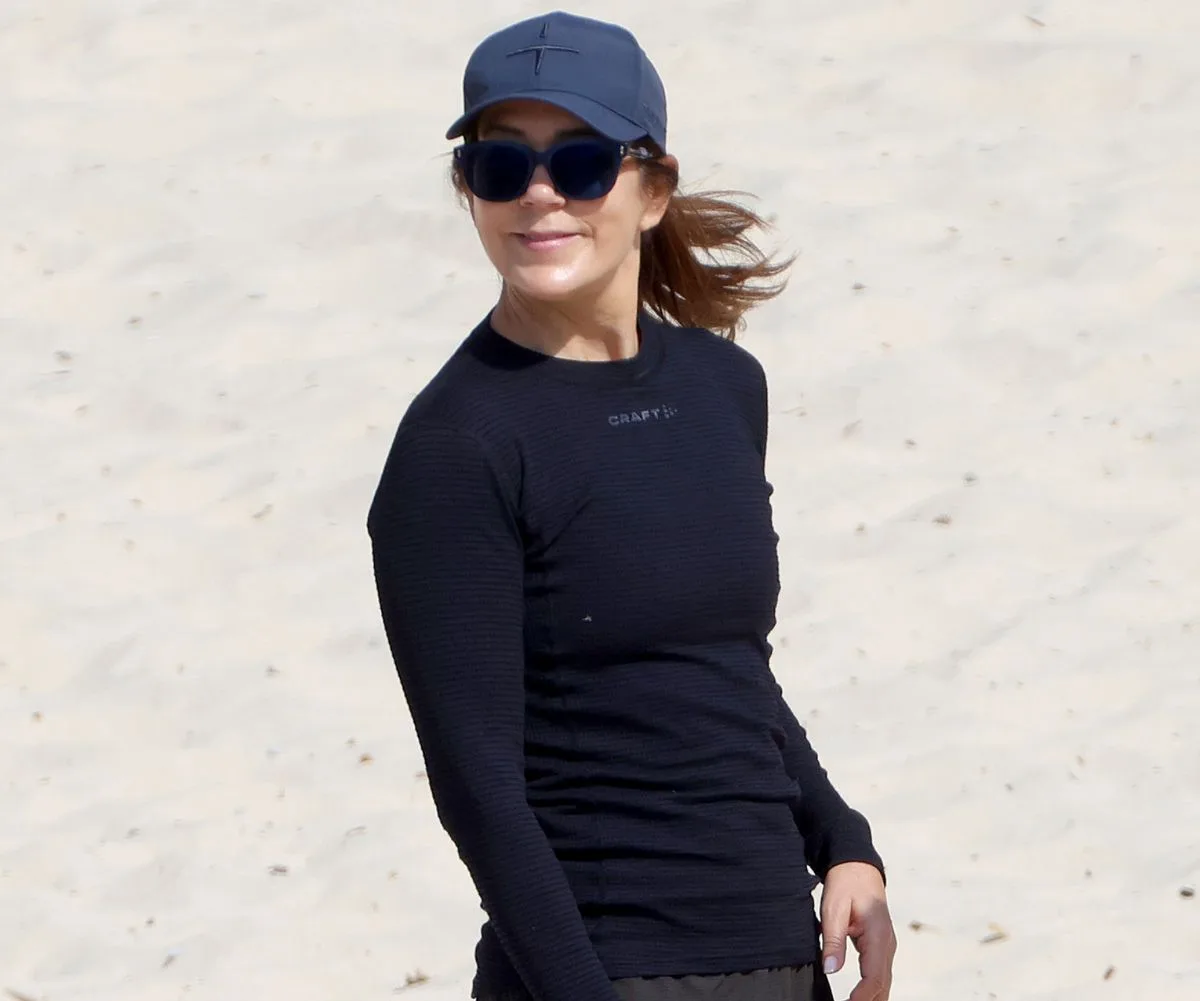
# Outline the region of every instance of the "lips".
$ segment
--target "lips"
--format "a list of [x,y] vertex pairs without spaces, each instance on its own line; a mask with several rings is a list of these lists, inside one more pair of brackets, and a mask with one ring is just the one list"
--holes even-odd
[[562,231],[546,231],[515,234],[524,247],[533,251],[544,252],[560,248],[574,239],[580,234]]

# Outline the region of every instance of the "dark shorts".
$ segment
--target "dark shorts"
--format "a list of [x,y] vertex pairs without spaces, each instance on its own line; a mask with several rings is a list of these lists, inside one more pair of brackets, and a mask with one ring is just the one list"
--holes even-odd
[[[833,1001],[831,989],[824,974],[814,964],[808,966],[758,970],[746,973],[705,976],[634,978],[615,980],[614,986],[621,1001]],[[484,996],[478,1001],[531,1001],[528,994],[507,992],[501,997]]]

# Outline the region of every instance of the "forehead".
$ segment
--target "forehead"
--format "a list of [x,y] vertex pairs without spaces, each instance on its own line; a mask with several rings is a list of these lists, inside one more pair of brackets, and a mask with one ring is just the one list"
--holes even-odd
[[481,135],[490,131],[501,131],[515,133],[530,137],[551,136],[566,133],[594,131],[577,116],[558,107],[539,101],[522,99],[503,102],[487,110],[479,117],[478,130]]

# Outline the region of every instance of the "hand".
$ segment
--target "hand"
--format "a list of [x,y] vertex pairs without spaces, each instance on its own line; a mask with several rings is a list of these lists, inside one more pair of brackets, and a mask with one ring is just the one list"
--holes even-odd
[[845,963],[847,937],[853,942],[859,954],[860,981],[848,1001],[888,1001],[892,980],[892,970],[897,941],[887,903],[883,879],[878,869],[868,863],[848,862],[833,866],[826,875],[821,903],[821,914],[824,966],[826,973],[838,972]]

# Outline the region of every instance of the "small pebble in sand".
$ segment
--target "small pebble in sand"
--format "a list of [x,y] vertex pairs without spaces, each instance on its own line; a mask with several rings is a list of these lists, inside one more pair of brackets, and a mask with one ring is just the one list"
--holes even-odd
[[997,924],[989,923],[990,932],[980,940],[982,944],[991,944],[1006,941],[1009,937],[1008,933],[1001,927]]
[[393,993],[400,993],[411,988],[429,982],[429,977],[424,972],[418,969],[412,973],[406,975],[404,985],[394,989]]

